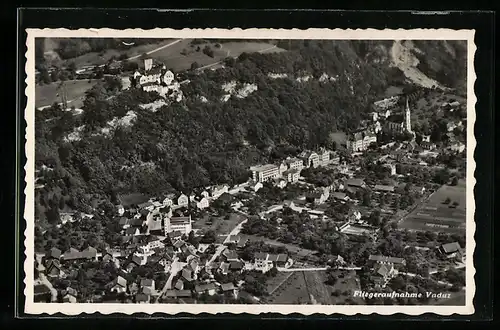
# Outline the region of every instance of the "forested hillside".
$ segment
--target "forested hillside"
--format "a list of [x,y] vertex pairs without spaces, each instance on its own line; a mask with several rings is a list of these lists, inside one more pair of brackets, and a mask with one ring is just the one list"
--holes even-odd
[[[120,93],[116,80],[110,79],[97,85],[88,92],[82,115],[75,116],[68,112],[63,112],[55,108],[36,112],[36,163],[52,166],[55,170],[41,172],[45,185],[37,194],[37,216],[50,221],[59,210],[65,207],[80,209],[88,204],[92,197],[115,202],[117,193],[138,192],[155,195],[174,189],[184,190],[215,183],[235,183],[247,181],[249,167],[259,162],[270,161],[305,148],[334,147],[329,140],[329,133],[356,129],[362,116],[390,84],[405,85],[404,75],[388,65],[389,58],[376,55],[387,47],[387,42],[343,41],[295,41],[287,46],[290,51],[273,54],[243,54],[237,59],[226,59],[225,68],[211,71],[185,73],[190,82],[182,86],[186,101],[166,106],[155,112],[143,109],[138,105],[154,101],[158,96],[133,89]],[[234,80],[237,84],[256,84],[257,90],[243,98],[232,97],[225,103],[219,99],[225,94],[220,85]],[[132,125],[117,128],[108,135],[101,133],[111,119],[123,117],[131,112],[137,116]],[[80,141],[66,142],[65,138],[76,127],[82,128]],[[270,73],[287,75],[277,79],[269,78]],[[325,75],[331,78],[322,81]]]

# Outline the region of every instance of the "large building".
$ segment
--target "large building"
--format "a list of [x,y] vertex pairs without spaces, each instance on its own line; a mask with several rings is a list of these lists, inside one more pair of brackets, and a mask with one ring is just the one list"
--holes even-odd
[[165,220],[165,234],[166,234],[177,231],[187,235],[192,231],[192,220],[190,214],[189,216],[171,217],[166,217]]
[[358,152],[366,150],[369,146],[377,141],[376,135],[372,132],[368,130],[360,130],[349,135],[347,139],[346,144],[347,149],[351,152]]
[[182,99],[182,93],[179,88],[179,83],[175,81],[175,77],[172,71],[168,70],[164,65],[160,67],[153,67],[152,59],[144,59],[144,69],[140,71],[138,70],[133,74],[132,81],[136,87],[139,87],[148,92],[157,92],[162,96],[168,95],[178,101]]
[[300,154],[299,153],[299,158],[300,158],[304,161],[305,167],[311,167],[315,168],[319,166],[320,164],[320,159],[318,154],[312,151],[305,151]]
[[403,132],[413,133],[411,126],[411,113],[408,102],[408,99],[406,99],[406,106],[405,110],[403,114],[396,114],[389,116],[386,120],[384,124],[384,131],[392,133],[405,133]]
[[277,165],[271,164],[268,164],[264,165],[256,166],[249,168],[252,172],[253,180],[255,182],[265,182],[275,178],[279,178],[279,168]]
[[300,172],[303,169],[304,165],[303,160],[296,158],[288,158],[284,161],[287,165],[289,170],[296,170]]

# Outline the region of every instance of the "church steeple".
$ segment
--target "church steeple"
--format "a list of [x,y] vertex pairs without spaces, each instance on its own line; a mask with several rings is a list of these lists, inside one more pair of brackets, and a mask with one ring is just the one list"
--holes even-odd
[[404,120],[404,127],[407,132],[412,133],[411,124],[411,114],[409,106],[408,97],[406,99],[406,104]]

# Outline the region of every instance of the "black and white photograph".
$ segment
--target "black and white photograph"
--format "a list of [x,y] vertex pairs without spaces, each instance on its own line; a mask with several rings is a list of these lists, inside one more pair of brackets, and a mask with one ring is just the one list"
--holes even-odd
[[27,73],[28,77],[26,202],[26,306],[30,313],[135,312],[215,312],[346,313],[473,313],[474,289],[472,254],[474,250],[474,136],[471,130],[475,119],[473,30],[356,30],[268,31],[256,30],[156,31],[34,29],[28,32]]

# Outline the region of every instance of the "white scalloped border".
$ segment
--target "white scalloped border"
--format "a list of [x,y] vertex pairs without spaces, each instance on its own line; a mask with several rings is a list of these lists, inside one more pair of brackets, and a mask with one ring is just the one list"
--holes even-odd
[[[27,124],[25,149],[27,160],[25,167],[26,197],[24,216],[27,225],[25,232],[25,253],[26,259],[24,264],[25,276],[25,312],[29,314],[52,314],[74,315],[98,313],[105,314],[121,313],[129,315],[136,313],[176,315],[180,313],[199,314],[219,314],[223,313],[246,314],[277,313],[285,315],[293,314],[310,315],[318,314],[329,315],[368,315],[372,314],[389,315],[400,313],[410,315],[421,315],[425,313],[431,313],[448,316],[454,314],[469,315],[474,313],[473,299],[475,292],[475,270],[473,260],[475,245],[474,237],[476,226],[474,219],[475,206],[474,193],[475,180],[474,176],[476,164],[474,158],[476,143],[474,128],[476,118],[475,107],[477,99],[474,92],[474,85],[477,77],[474,68],[474,59],[476,48],[474,41],[475,30],[427,29],[399,29],[395,30],[359,29],[239,29],[184,29],[180,30],[168,29],[132,29],[118,30],[106,28],[69,30],[64,28],[54,29],[27,29],[27,46],[25,71],[27,76],[25,93],[28,101],[25,118]],[[466,306],[430,306],[314,305],[265,305],[173,304],[94,304],[86,303],[72,304],[50,303],[34,303],[33,299],[34,229],[34,114],[35,109],[34,66],[34,41],[35,37],[90,37],[203,38],[258,39],[331,39],[420,40],[468,40],[467,79],[468,83],[467,112],[467,167],[466,192],[467,196],[466,209],[466,253],[467,257],[466,274]]]

